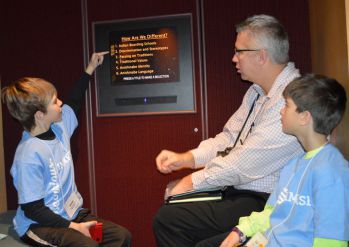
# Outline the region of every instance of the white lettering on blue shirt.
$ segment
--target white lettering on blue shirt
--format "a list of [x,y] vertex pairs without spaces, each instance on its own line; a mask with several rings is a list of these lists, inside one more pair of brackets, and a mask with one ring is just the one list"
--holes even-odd
[[306,195],[295,194],[292,192],[288,191],[288,188],[283,188],[283,189],[279,195],[278,197],[277,204],[279,204],[279,205],[285,202],[285,201],[294,203],[297,205],[302,206],[306,206],[311,207],[310,196]]
[[51,176],[51,180],[49,183],[49,187],[51,187],[51,190],[53,194],[53,198],[54,202],[52,204],[53,208],[51,209],[56,213],[60,212],[59,211],[59,198],[60,186],[58,182],[57,176],[57,172],[55,168],[55,164],[53,160],[50,157],[49,162],[49,168]]

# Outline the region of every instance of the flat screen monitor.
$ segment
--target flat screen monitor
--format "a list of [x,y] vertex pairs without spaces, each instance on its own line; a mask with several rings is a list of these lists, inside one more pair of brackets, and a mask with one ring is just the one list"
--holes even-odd
[[103,65],[96,70],[96,99],[97,117],[155,114],[192,113],[196,112],[195,105],[195,89],[194,84],[192,40],[192,14],[175,15],[100,22],[93,22],[94,48],[95,52],[110,51],[105,57]]

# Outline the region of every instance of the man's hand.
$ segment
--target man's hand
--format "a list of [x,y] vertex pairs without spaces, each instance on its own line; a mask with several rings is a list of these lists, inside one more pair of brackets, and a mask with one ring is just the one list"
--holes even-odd
[[237,232],[232,231],[225,239],[221,244],[220,247],[233,247],[238,245],[240,240],[239,236]]
[[72,222],[70,223],[69,228],[70,228],[74,229],[78,231],[84,235],[90,238],[91,238],[90,232],[89,231],[90,227],[91,227],[97,224],[97,221],[87,221],[89,222],[84,222],[78,223]]
[[194,158],[191,152],[190,151],[183,153],[177,153],[170,151],[166,150],[162,150],[158,156],[156,157],[156,161],[157,169],[162,173],[166,173],[164,174],[170,173],[177,170],[185,168],[194,168],[194,164],[195,164]]
[[91,57],[90,61],[85,71],[87,73],[90,75],[94,72],[97,67],[98,66],[102,64],[104,59],[104,55],[110,53],[107,51],[105,52],[93,53]]

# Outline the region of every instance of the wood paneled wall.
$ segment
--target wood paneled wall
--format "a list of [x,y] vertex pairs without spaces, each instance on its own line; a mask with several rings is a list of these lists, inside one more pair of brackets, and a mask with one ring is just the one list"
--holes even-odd
[[[323,74],[337,79],[346,89],[348,99],[349,97],[349,84],[348,41],[348,26],[347,22],[349,17],[348,8],[349,1],[341,0],[332,1],[328,0],[309,0],[310,12],[311,47],[312,69],[313,72]],[[347,105],[347,109],[344,118],[340,124],[336,129],[332,137],[332,141],[336,144],[348,160],[349,158],[349,99]]]
[[[7,196],[6,185],[5,178],[6,180],[5,171],[4,153],[3,144],[3,133],[2,114],[2,110],[1,112],[2,107],[2,103],[0,102],[0,148],[0,213],[7,211]],[[1,77],[0,79],[0,87],[1,85]]]

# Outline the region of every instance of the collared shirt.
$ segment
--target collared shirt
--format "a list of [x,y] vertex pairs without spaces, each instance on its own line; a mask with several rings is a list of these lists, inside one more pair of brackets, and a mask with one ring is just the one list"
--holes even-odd
[[[280,170],[286,163],[289,160],[303,151],[300,144],[294,136],[283,134],[280,117],[280,111],[285,102],[282,93],[287,84],[300,75],[293,63],[288,63],[287,65],[275,80],[271,89],[266,96],[260,85],[254,84],[247,91],[239,108],[228,121],[224,127],[223,131],[214,138],[210,138],[201,142],[197,149],[191,150],[194,156],[196,168],[205,168],[192,174],[192,180],[194,189],[212,188],[222,186],[229,186],[233,185],[236,189],[243,189],[269,193],[273,191],[275,185],[279,178]],[[217,151],[221,151],[228,147],[233,145],[247,117],[249,111],[258,94],[260,95],[246,124],[234,149],[225,157],[220,156],[216,157]]]

